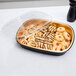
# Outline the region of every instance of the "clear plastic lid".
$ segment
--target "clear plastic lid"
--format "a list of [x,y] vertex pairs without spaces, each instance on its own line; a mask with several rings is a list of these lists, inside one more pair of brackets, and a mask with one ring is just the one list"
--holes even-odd
[[57,51],[62,52],[64,50],[68,49],[68,48],[72,41],[72,37],[71,35],[72,29],[69,29],[71,28],[67,26],[67,25],[54,22],[52,22],[51,17],[48,15],[44,13],[40,12],[36,11],[38,12],[30,12],[19,17],[18,20],[21,25],[22,25],[19,29],[17,35],[17,39],[19,43],[25,46],[27,46],[44,50],[49,50],[49,51],[51,50],[56,52]]
[[[23,30],[27,30],[27,32],[25,34],[26,38],[36,33],[42,29],[43,29],[50,24],[51,20],[51,16],[48,15],[42,12],[40,12],[36,11],[38,12],[34,11],[30,12],[32,11],[29,12],[19,17],[18,18],[19,23],[23,26],[20,27],[21,31]],[[26,25],[26,23],[27,23],[27,24]]]
[[51,16],[50,16],[47,14],[43,12],[35,11],[30,11],[26,13],[27,14],[21,15],[19,18],[19,22],[20,20],[22,24],[23,21],[23,23],[28,20],[33,19],[41,19],[51,21],[52,20]]

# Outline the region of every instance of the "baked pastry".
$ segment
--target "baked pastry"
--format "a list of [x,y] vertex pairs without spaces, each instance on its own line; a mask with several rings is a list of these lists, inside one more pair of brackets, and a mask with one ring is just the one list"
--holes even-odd
[[35,35],[35,37],[42,37],[43,33],[41,32],[37,32]]
[[49,32],[44,32],[42,36],[43,38],[47,38],[47,37],[49,34]]
[[48,40],[53,41],[54,41],[55,35],[54,33],[49,33],[48,37],[47,35]]
[[56,35],[55,38],[57,41],[63,41],[64,39],[63,35]]
[[55,36],[56,35],[62,35],[64,34],[60,32],[56,32]]
[[55,40],[53,43],[53,47],[52,50],[59,51],[63,49],[60,47],[62,47],[61,43]]
[[63,35],[65,39],[70,40],[71,39],[70,35],[66,32],[64,32]]
[[62,48],[63,50],[68,48],[70,44],[70,41],[69,40],[65,40],[61,42]]
[[28,41],[25,39],[20,42],[24,45],[28,45]]
[[57,28],[57,31],[60,32],[64,32],[65,30],[65,28],[64,27],[61,27]]
[[48,31],[52,32],[56,32],[56,27],[51,25],[48,27]]
[[34,35],[33,35],[29,37],[28,38],[28,42],[34,41],[35,39]]
[[47,28],[45,28],[40,31],[43,33],[47,32]]

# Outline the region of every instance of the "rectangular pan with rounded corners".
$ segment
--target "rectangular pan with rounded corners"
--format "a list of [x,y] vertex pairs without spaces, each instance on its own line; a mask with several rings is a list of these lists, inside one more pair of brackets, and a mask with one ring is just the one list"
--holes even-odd
[[[16,35],[16,38],[17,41],[23,48],[28,49],[32,51],[39,52],[45,54],[54,55],[59,56],[65,54],[71,47],[73,45],[74,39],[75,35],[74,37],[74,32],[73,28],[68,25],[60,23],[54,22],[50,23],[52,24],[56,24],[57,29],[59,27],[65,27],[66,31],[71,35],[71,40],[70,44],[68,48],[62,51],[55,51],[44,49],[33,47],[28,46],[21,44],[18,40]],[[24,22],[23,26],[25,24]],[[28,26],[29,26],[29,25],[28,24]],[[44,26],[43,25],[43,27],[44,27]],[[17,34],[18,34],[18,33],[17,32]]]

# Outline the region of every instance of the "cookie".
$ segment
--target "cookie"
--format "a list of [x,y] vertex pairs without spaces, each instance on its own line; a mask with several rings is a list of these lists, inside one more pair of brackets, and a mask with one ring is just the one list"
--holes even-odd
[[40,31],[43,33],[47,32],[47,28],[45,28]]
[[48,27],[48,31],[52,32],[56,32],[56,27],[51,25],[51,26]]
[[28,41],[31,42],[29,41],[34,41],[35,39],[33,34],[32,36],[28,37]]
[[49,32],[44,32],[42,36],[43,38],[47,38],[47,37],[49,34]]
[[70,41],[69,40],[65,40],[61,42],[62,48],[63,50],[68,48],[70,44]]
[[48,40],[53,41],[54,41],[55,35],[54,33],[49,33],[48,37],[47,35]]
[[57,41],[63,41],[64,39],[63,35],[56,35],[55,38]]
[[42,32],[38,32],[34,35],[37,37],[42,37],[43,33]]
[[64,32],[65,30],[65,28],[64,27],[61,27],[57,28],[57,31],[60,32]]
[[30,41],[28,44],[28,46],[36,47],[36,45],[35,41]]
[[62,35],[64,34],[60,32],[56,32],[55,36],[56,35]]
[[28,41],[25,39],[26,40],[22,40],[21,43],[24,45],[28,45]]
[[64,32],[63,35],[65,39],[70,40],[71,40],[71,39],[70,35],[66,32]]
[[53,46],[52,50],[56,51],[60,51],[62,46],[61,43],[57,42],[59,41],[55,41],[53,42]]

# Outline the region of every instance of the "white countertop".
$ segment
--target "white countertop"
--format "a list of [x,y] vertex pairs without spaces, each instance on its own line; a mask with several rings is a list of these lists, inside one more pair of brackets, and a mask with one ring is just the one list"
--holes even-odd
[[[54,56],[41,54],[33,52],[23,49],[19,47],[20,48],[17,48],[13,47],[18,45],[14,45],[10,43],[12,42],[8,40],[11,40],[10,38],[6,39],[8,37],[4,34],[5,35],[4,44],[2,44],[2,40],[1,39],[0,42],[0,76],[76,76],[76,49],[75,51],[76,45],[76,41],[74,41],[74,43],[72,47],[67,53],[62,56]],[[69,7],[67,6],[59,6],[55,7],[49,7],[33,8],[29,8],[7,9],[0,9],[0,32],[3,32],[4,30],[5,34],[8,30],[8,33],[10,29],[7,28],[12,26],[11,25],[11,24],[9,25],[7,24],[15,18],[27,12],[32,10],[33,11],[41,11],[46,13],[52,16],[52,22],[53,20],[57,21],[55,20],[71,25],[73,28],[76,35],[76,21],[72,23],[67,22],[66,20],[67,14]],[[8,43],[6,43],[6,41],[7,39],[8,41]],[[2,37],[0,33],[0,37],[2,39],[1,37]],[[11,28],[14,29],[14,27]]]

